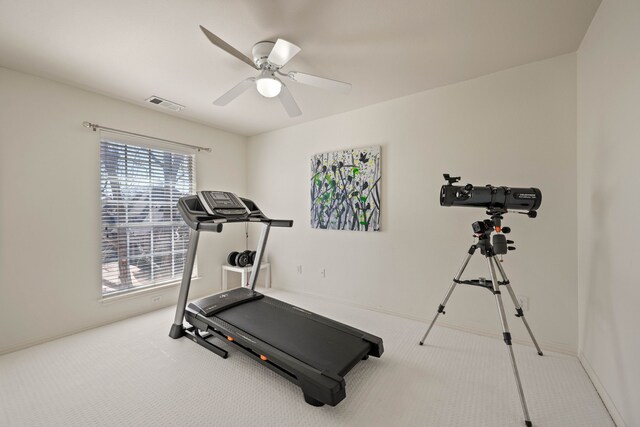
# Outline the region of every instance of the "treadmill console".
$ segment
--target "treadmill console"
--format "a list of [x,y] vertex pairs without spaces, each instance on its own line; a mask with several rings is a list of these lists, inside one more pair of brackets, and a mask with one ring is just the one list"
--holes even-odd
[[252,200],[239,197],[233,193],[224,191],[198,191],[196,195],[180,197],[177,204],[177,208],[186,224],[192,229],[197,231],[222,232],[222,225],[226,223],[258,222],[276,227],[292,227],[293,220],[271,219],[265,215]]
[[200,202],[209,215],[215,216],[230,217],[245,215],[250,212],[246,205],[241,201],[239,197],[232,193],[221,191],[198,191],[197,195]]

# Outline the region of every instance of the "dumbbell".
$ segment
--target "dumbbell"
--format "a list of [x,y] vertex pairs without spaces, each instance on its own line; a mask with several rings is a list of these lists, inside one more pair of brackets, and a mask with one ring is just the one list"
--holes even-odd
[[231,252],[228,256],[227,261],[231,266],[245,267],[249,265],[252,265],[255,259],[256,253],[255,251],[246,250],[242,252],[235,251]]

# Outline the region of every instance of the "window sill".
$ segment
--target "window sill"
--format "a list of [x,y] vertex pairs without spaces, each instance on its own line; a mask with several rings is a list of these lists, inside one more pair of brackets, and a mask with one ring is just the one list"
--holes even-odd
[[[180,285],[181,281],[180,280],[176,280],[159,285],[137,290],[130,291],[114,294],[116,295],[110,295],[102,296],[98,299],[101,304],[110,304],[118,301],[130,299],[155,293],[163,291]],[[200,278],[197,276],[192,277],[192,281]]]

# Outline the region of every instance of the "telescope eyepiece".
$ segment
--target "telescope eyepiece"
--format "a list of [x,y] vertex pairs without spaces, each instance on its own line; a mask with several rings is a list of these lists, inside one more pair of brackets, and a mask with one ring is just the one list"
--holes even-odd
[[473,189],[473,185],[469,184],[466,184],[465,186],[456,193],[456,198],[459,200],[466,200],[470,198],[471,196],[471,192]]

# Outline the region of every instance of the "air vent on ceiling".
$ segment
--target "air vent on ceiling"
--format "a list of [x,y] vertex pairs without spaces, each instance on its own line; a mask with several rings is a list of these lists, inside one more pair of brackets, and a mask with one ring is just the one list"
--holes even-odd
[[185,107],[179,104],[164,99],[156,96],[152,96],[145,101],[168,109],[174,111],[180,111],[185,108]]

